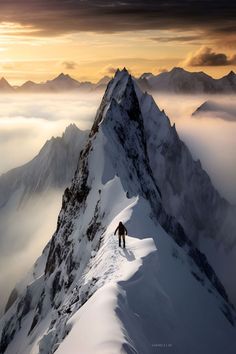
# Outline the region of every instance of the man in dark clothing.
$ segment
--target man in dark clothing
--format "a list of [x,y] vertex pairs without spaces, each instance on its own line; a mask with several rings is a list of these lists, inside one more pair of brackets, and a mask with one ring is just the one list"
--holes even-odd
[[123,248],[125,248],[125,235],[127,235],[127,230],[121,221],[120,223],[119,221],[119,224],[114,233],[115,236],[118,230],[119,243],[119,247],[121,247],[121,237],[123,241]]

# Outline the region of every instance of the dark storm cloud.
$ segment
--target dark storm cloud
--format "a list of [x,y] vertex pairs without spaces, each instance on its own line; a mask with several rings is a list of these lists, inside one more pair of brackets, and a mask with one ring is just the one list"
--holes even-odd
[[231,56],[233,57],[229,57],[224,53],[218,53],[214,52],[211,48],[205,47],[204,47],[195,53],[194,53],[187,59],[186,64],[189,66],[220,66],[235,65],[236,63],[236,55]]
[[131,0],[116,1],[100,0],[32,0],[25,1],[13,0],[0,0],[0,7],[1,21],[14,22],[18,22],[22,24],[32,25],[39,29],[38,35],[49,35],[77,31],[88,31],[111,32],[131,30],[158,29],[178,29],[187,30],[199,28],[204,29],[218,34],[236,33],[235,22],[236,9],[235,2],[231,0],[179,0],[158,0],[135,1]]

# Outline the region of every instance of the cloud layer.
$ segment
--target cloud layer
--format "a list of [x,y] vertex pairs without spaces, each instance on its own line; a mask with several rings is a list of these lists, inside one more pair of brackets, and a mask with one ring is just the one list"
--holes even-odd
[[41,95],[21,95],[2,95],[0,98],[0,150],[1,154],[0,165],[0,174],[8,170],[26,162],[35,156],[45,141],[53,136],[59,136],[70,123],[74,122],[81,129],[86,129],[90,128],[96,112],[100,99],[100,94],[88,95],[79,94]]
[[[221,119],[213,111],[211,115],[202,113],[201,119],[194,119],[191,115],[202,103],[213,98],[209,95],[164,95],[158,94],[155,99],[161,109],[164,109],[173,124],[175,122],[177,130],[182,140],[186,143],[195,159],[200,159],[203,167],[209,175],[214,185],[221,195],[227,199],[232,203],[236,205],[236,158],[235,154],[236,148],[236,122],[225,120],[224,113],[221,114]],[[214,95],[214,99],[221,105],[233,107],[235,96],[230,97],[221,95],[221,96]]]
[[9,294],[14,287],[25,275],[40,255],[43,249],[52,235],[56,228],[57,217],[60,210],[62,191],[56,190],[51,190],[40,197],[34,196],[25,207],[12,211],[0,215],[0,266],[1,270],[0,275],[0,287],[1,291],[0,306],[0,316],[5,307]]

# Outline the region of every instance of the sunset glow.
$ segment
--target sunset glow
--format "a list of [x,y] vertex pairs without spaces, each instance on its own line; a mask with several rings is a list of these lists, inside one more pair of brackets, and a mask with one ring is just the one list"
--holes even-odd
[[[214,77],[220,77],[235,69],[235,32],[233,22],[233,12],[226,6],[224,10],[215,8],[209,21],[204,22],[204,12],[208,10],[195,1],[192,11],[190,8],[180,11],[176,1],[172,1],[165,5],[166,12],[162,14],[164,2],[157,5],[155,1],[148,1],[150,10],[139,1],[134,4],[130,0],[122,3],[115,1],[51,1],[49,6],[42,0],[20,4],[16,1],[5,2],[1,9],[0,36],[0,65],[1,75],[7,78],[11,84],[20,84],[27,80],[42,81],[52,78],[62,72],[68,73],[79,80],[87,80],[96,81],[105,75],[111,75],[117,67],[127,66],[132,73],[137,76],[150,71],[156,74],[164,70],[168,70],[175,66],[180,66],[192,71],[199,71],[203,70]],[[224,55],[226,59],[220,64],[212,62],[208,64],[192,65],[188,58],[193,57],[200,51],[205,51],[209,49],[214,53],[213,59],[219,55]],[[190,12],[188,20],[184,20],[186,11]],[[221,15],[221,23],[216,22]],[[156,17],[151,16],[152,11]]]

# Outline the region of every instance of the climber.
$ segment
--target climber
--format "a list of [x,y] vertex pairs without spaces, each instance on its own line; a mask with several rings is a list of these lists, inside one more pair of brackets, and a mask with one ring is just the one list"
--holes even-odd
[[119,243],[119,247],[121,247],[121,237],[123,241],[123,248],[125,248],[125,235],[127,235],[127,230],[121,221],[120,223],[119,221],[119,224],[114,233],[115,236],[118,230]]

